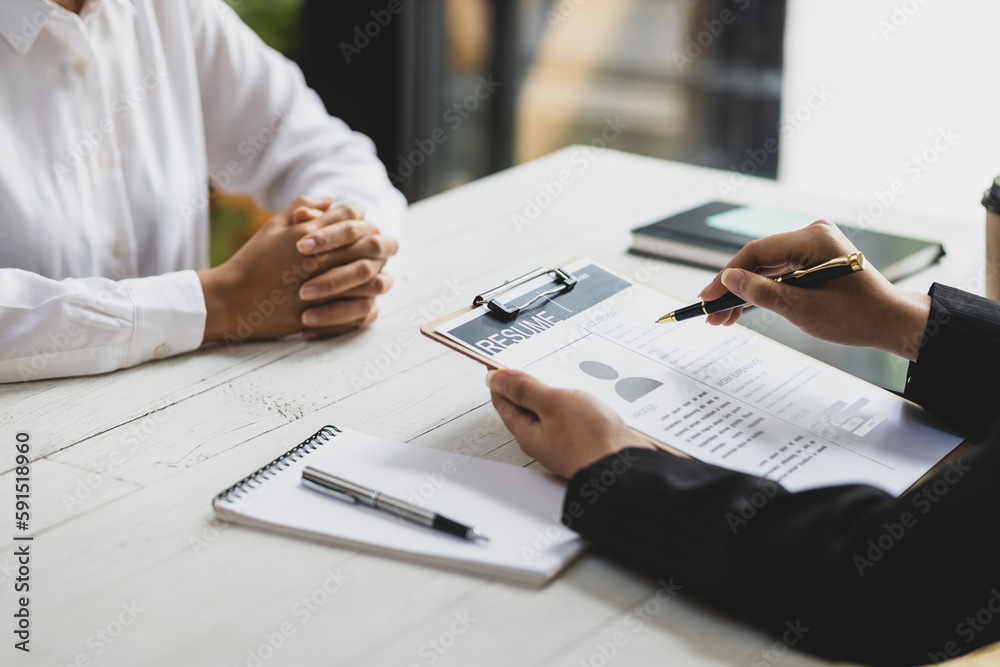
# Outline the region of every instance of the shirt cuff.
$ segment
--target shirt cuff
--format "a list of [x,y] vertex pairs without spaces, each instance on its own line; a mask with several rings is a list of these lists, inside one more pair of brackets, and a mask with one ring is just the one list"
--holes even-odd
[[159,359],[197,349],[202,343],[207,314],[202,287],[195,271],[187,270],[151,277],[120,281],[129,292],[134,308],[134,333],[126,366],[132,366],[154,359]]

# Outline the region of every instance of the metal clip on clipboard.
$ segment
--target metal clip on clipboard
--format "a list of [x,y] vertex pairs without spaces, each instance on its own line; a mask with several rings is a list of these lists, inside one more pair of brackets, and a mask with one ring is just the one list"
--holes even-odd
[[[522,310],[527,308],[542,298],[571,291],[577,282],[577,278],[562,268],[546,269],[541,267],[518,278],[505,282],[501,285],[475,297],[472,305],[477,308],[485,303],[491,312],[503,321],[513,320]],[[507,306],[500,302],[495,297],[516,287],[545,274],[550,275],[557,284],[554,288],[537,294],[524,303],[516,306]]]

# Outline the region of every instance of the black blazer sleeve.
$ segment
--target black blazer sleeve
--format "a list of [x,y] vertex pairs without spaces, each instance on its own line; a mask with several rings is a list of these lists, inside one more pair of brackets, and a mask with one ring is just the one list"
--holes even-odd
[[[620,557],[762,629],[791,646],[832,659],[883,665],[921,664],[939,661],[1000,640],[1000,514],[1000,433],[996,431],[976,454],[943,470],[923,486],[900,499],[868,486],[840,486],[793,494],[767,480],[650,450],[628,449],[580,471],[571,479],[564,504],[563,522]],[[949,313],[933,336],[928,329],[907,395],[953,416],[969,414],[961,397],[974,398],[1000,370],[1000,361],[991,348],[984,357],[970,356],[970,349],[1000,345],[1000,315],[995,304],[935,285],[933,313]],[[960,365],[975,360],[970,386],[942,393],[933,380],[963,383],[967,377]],[[980,412],[971,416],[978,425],[987,421]]]
[[1000,396],[1000,303],[935,283],[931,288],[932,306],[917,361],[909,366],[904,396],[930,410],[976,427],[984,427],[997,415]]

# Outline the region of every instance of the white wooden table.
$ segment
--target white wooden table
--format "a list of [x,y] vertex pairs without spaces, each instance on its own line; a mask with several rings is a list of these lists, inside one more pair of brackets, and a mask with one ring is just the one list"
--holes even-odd
[[[697,293],[711,274],[627,255],[630,227],[714,198],[724,173],[608,151],[574,147],[414,205],[405,223],[404,255],[389,268],[398,277],[395,289],[382,301],[382,316],[368,331],[310,345],[298,339],[215,348],[103,376],[0,386],[0,515],[4,518],[0,556],[1,665],[460,665],[577,666],[630,665],[824,665],[790,651],[738,623],[723,618],[684,597],[657,597],[658,582],[590,552],[548,587],[537,591],[219,523],[209,507],[212,495],[329,423],[438,449],[470,448],[482,457],[515,465],[534,465],[517,447],[488,402],[483,367],[418,335],[419,324],[465,305],[480,291],[533,268],[587,254],[686,299]],[[15,433],[28,432],[32,449],[31,654],[13,650],[13,478]],[[983,251],[975,221],[952,222],[945,233],[951,254],[944,264],[909,281],[914,289],[925,289],[933,276],[970,289]],[[788,191],[773,182],[751,181],[736,196],[745,201],[852,220],[854,207]],[[912,218],[887,214],[883,229],[914,230]],[[514,213],[531,222],[517,226]]]

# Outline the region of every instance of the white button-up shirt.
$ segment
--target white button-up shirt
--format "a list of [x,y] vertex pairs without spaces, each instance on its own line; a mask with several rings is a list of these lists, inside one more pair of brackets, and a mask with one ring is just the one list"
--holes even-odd
[[0,349],[0,382],[103,372],[198,348],[203,337],[206,311],[196,270],[207,266],[209,179],[222,189],[249,193],[266,207],[278,210],[300,195],[335,197],[337,203],[356,202],[384,232],[395,234],[406,202],[390,184],[369,140],[328,115],[314,92],[307,88],[298,68],[262,43],[221,0],[90,0],[79,17],[48,0],[0,0]]

